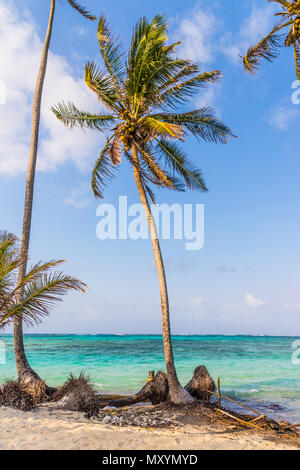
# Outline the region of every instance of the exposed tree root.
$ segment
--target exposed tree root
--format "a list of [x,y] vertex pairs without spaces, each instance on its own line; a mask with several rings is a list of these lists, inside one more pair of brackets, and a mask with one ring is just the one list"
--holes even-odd
[[151,401],[152,404],[157,404],[166,401],[168,397],[169,389],[168,381],[167,376],[163,371],[159,371],[152,380],[148,381],[141,390],[137,393],[133,395],[126,398],[116,400],[112,400],[107,404],[110,406],[120,407],[127,406],[137,403],[147,401]]
[[[150,372],[146,383],[140,391],[133,395],[122,399],[112,400],[108,403],[111,406],[119,407],[128,406],[140,402],[151,401],[152,404],[158,404],[167,401],[169,398],[169,387],[167,375],[164,372],[160,371],[149,382]],[[210,401],[211,394],[207,393],[206,390],[215,391],[215,384],[208,372],[205,366],[199,366],[195,369],[193,377],[183,390],[189,393],[193,397],[199,400]]]
[[[91,383],[88,377],[81,373],[77,379],[71,374],[68,379],[62,386],[57,389],[49,387],[39,378],[31,378],[31,380],[15,382],[11,382],[9,386],[14,388],[15,394],[20,394],[21,401],[17,398],[13,403],[20,403],[20,407],[30,408],[30,402],[34,406],[49,400],[56,403],[58,408],[84,412],[87,417],[97,416],[99,409],[108,406],[120,407],[129,406],[136,403],[149,401],[154,405],[170,401],[169,386],[167,374],[161,371],[154,375],[154,371],[150,371],[145,384],[141,390],[134,395],[126,397],[118,395],[112,396],[98,395]],[[195,369],[193,378],[182,391],[196,399],[209,401],[210,395],[203,390],[215,391],[215,384],[204,366],[200,366]],[[7,394],[4,401],[10,406]],[[23,406],[23,402],[29,404]]]

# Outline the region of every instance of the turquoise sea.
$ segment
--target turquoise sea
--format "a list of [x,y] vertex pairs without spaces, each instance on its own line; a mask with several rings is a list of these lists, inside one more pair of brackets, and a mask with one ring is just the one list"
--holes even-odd
[[[179,377],[182,383],[186,384],[193,374],[193,370],[197,365],[204,364],[214,378],[220,377],[222,390],[224,394],[253,407],[272,417],[286,419],[291,422],[300,422],[300,366],[292,363],[292,343],[300,338],[292,337],[216,336],[173,336],[173,342],[175,359]],[[86,372],[99,390],[105,392],[130,393],[135,392],[142,387],[149,370],[165,369],[161,336],[145,335],[26,335],[25,340],[26,349],[31,365],[49,385],[55,386],[63,383],[70,372],[77,375],[81,371]],[[5,362],[0,358],[0,382],[16,376],[13,353],[13,341],[11,336],[1,335],[0,340],[5,347]]]

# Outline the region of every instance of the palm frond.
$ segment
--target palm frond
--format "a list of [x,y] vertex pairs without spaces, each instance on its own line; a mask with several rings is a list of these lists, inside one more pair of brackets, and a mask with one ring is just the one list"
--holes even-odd
[[116,170],[112,162],[111,156],[109,153],[111,147],[111,143],[109,139],[100,154],[99,157],[95,163],[94,168],[92,173],[91,184],[92,189],[95,197],[99,198],[103,198],[103,190],[110,180],[115,176]]
[[45,263],[38,263],[31,268],[19,284],[17,281],[17,268],[22,264],[16,236],[4,233],[0,233],[0,328],[4,328],[15,316],[24,318],[28,323],[39,322],[44,315],[48,315],[50,310],[54,303],[70,290],[77,290],[84,291],[86,285],[75,278],[60,273],[48,274],[49,270],[63,261],[52,261]]
[[159,101],[159,97],[161,92],[184,77],[187,77],[193,74],[199,68],[196,66],[191,66],[189,61],[181,59],[174,59],[169,57],[166,51],[166,48],[163,48],[163,52],[158,55],[157,61],[152,61],[149,66],[148,75],[145,79],[141,90],[144,101],[150,101],[151,104]]
[[283,6],[287,8],[290,6],[290,1],[284,0],[266,0],[270,3],[279,3]]
[[295,65],[297,77],[300,82],[300,45],[295,42],[294,47],[294,53]]
[[166,31],[167,25],[165,18],[160,15],[156,15],[150,24],[145,18],[142,18],[135,28],[128,60],[126,87],[127,92],[132,100],[132,106],[134,110],[139,103],[140,98],[142,98],[143,92],[146,88],[145,82],[147,82],[154,68],[158,68],[162,58],[166,57],[166,53],[165,44],[167,37]]
[[275,25],[270,33],[263,38],[258,44],[250,48],[247,53],[243,58],[244,70],[251,73],[255,73],[261,64],[262,61],[265,60],[271,62],[278,56],[278,52],[280,48],[283,44],[283,36],[278,32],[291,22],[283,24]]
[[17,237],[12,234],[4,232],[0,232],[0,315],[1,313],[1,307],[9,296],[11,291],[14,287],[16,282],[16,276],[15,272],[20,265],[21,261],[19,257],[19,252],[17,248]]
[[154,52],[157,52],[164,43],[167,38],[167,23],[165,18],[161,15],[156,15],[151,22],[148,22],[146,18],[144,17],[139,20],[135,27],[128,56],[128,64],[129,74],[134,72],[136,70],[140,75],[143,62],[147,67],[146,57],[154,56]]
[[98,66],[93,62],[87,62],[85,69],[85,82],[90,89],[96,94],[100,102],[110,109],[115,110],[119,110],[118,101],[118,94],[114,86],[114,83],[110,76],[108,76],[105,72],[100,70]]
[[157,151],[161,158],[165,160],[173,171],[180,175],[183,180],[188,188],[193,190],[208,191],[206,186],[200,170],[193,168],[192,164],[191,164],[183,151],[177,146],[175,142],[171,142],[164,139],[159,139],[161,140],[157,140]]
[[[23,278],[21,282],[17,283],[14,288],[10,290],[9,294],[6,297],[5,302],[9,303],[13,301],[14,297],[20,292],[22,292],[23,288],[29,284],[38,280],[43,276],[47,274],[48,271],[52,269],[65,262],[64,260],[54,260],[44,263],[40,262],[32,266],[28,271]],[[18,263],[17,266],[12,267],[12,269],[17,269],[15,268],[22,264],[21,259],[17,259]],[[2,304],[0,298],[0,312]]]
[[176,123],[169,123],[165,121],[161,121],[153,117],[149,116],[143,120],[143,126],[146,126],[149,130],[152,136],[165,136],[179,139],[183,139],[184,135],[183,129],[181,125]]
[[147,148],[141,148],[140,146],[136,145],[139,153],[144,160],[149,170],[152,174],[155,179],[161,184],[161,186],[170,188],[175,189],[175,185],[172,177],[166,173],[166,171],[161,168],[155,160],[155,156],[151,153],[151,149],[149,145]]
[[159,98],[160,102],[169,106],[174,107],[178,104],[183,103],[189,98],[193,96],[199,89],[211,84],[215,83],[220,80],[222,76],[221,72],[215,69],[214,71],[202,73],[198,75],[193,76],[187,80],[179,81],[172,86],[164,92],[160,93]]
[[57,272],[52,274],[42,276],[27,285],[24,290],[22,298],[20,302],[9,307],[7,313],[2,317],[2,322],[6,322],[7,319],[16,316],[21,316],[28,324],[39,323],[43,317],[49,315],[51,309],[57,301],[61,301],[63,296],[70,290],[85,292],[86,285],[77,279],[73,277],[65,275],[61,272]]
[[[8,264],[2,263],[0,261],[0,313],[5,305],[9,305],[13,303],[15,298],[16,298],[17,294],[22,293],[22,290],[29,284],[38,280],[42,276],[46,274],[51,269],[55,268],[60,264],[64,262],[64,260],[54,261],[49,261],[46,263],[38,263],[31,267],[27,273],[26,273],[21,282],[17,283],[16,280],[16,275],[12,276],[9,275],[22,265],[22,260],[18,255],[13,261]],[[3,268],[7,267],[4,270],[3,274]],[[6,286],[5,290],[2,288]]]
[[76,126],[89,129],[101,131],[105,130],[110,124],[114,122],[115,118],[113,115],[105,114],[93,114],[81,111],[72,103],[65,103],[63,102],[51,108],[52,111],[60,121],[64,124],[67,129],[72,129]]
[[99,20],[97,37],[100,48],[101,55],[104,62],[105,66],[113,81],[116,88],[120,94],[123,86],[123,80],[125,76],[124,57],[124,53],[122,48],[122,44],[115,38],[113,36],[109,28],[107,21],[102,14]]
[[219,143],[224,144],[228,142],[229,137],[235,137],[231,130],[221,121],[216,117],[212,108],[210,107],[203,107],[201,109],[179,114],[165,113],[155,115],[157,119],[160,119],[161,121],[182,126],[187,131],[196,137],[204,140],[208,142]]
[[17,237],[13,234],[2,231],[0,231],[0,259],[1,259],[9,253],[16,253],[17,251],[16,247]]
[[83,16],[87,19],[91,20],[92,21],[96,20],[96,16],[93,15],[88,12],[90,11],[87,10],[76,1],[74,0],[67,0],[71,7],[73,8],[77,11]]

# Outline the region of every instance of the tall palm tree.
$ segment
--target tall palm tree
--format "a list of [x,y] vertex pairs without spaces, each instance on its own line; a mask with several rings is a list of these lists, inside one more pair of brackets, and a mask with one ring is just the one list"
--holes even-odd
[[[250,48],[247,53],[243,58],[244,69],[249,72],[255,73],[264,59],[271,62],[277,57],[280,48],[293,46],[294,54],[295,67],[298,80],[300,80],[300,1],[296,0],[289,1],[285,0],[268,0],[266,1],[278,3],[282,10],[274,15],[280,17],[279,23],[275,24],[270,33],[265,36],[258,44]],[[288,34],[284,36],[281,32],[286,29],[288,29]]]
[[207,190],[200,171],[194,168],[176,141],[183,141],[186,135],[190,134],[209,142],[226,143],[231,133],[230,129],[215,117],[212,109],[206,107],[188,112],[178,113],[175,109],[178,104],[183,103],[201,88],[220,79],[221,73],[217,70],[210,72],[200,72],[199,67],[188,60],[176,58],[174,51],[178,43],[167,45],[167,25],[165,17],[157,16],[149,23],[144,17],[137,24],[134,31],[127,59],[120,44],[110,31],[105,18],[101,16],[98,28],[98,41],[105,68],[101,69],[94,63],[87,63],[85,69],[85,80],[87,85],[96,95],[98,99],[106,108],[108,112],[95,114],[81,111],[72,103],[61,103],[51,109],[69,130],[76,126],[102,131],[110,129],[111,133],[95,165],[92,175],[92,188],[96,197],[103,198],[103,188],[114,175],[123,153],[132,167],[138,192],[147,217],[151,234],[153,251],[158,274],[161,302],[164,351],[172,401],[178,403],[192,401],[191,397],[181,386],[178,380],[174,363],[171,338],[168,293],[164,266],[155,223],[149,205],[149,198],[154,202],[154,193],[152,185],[182,192],[186,188],[203,191]]
[[[25,200],[21,244],[21,250],[20,254],[22,261],[19,268],[18,281],[20,285],[26,274],[30,236],[32,213],[34,187],[39,134],[40,118],[42,94],[47,65],[48,55],[52,32],[56,0],[51,0],[50,5],[50,12],[47,30],[44,42],[41,60],[37,78],[33,100],[32,117],[32,129],[28,167],[27,174]],[[15,321],[14,330],[15,356],[18,375],[20,380],[26,381],[33,380],[39,380],[38,376],[31,368],[26,357],[23,339],[23,333],[22,318],[18,317]],[[69,5],[87,19],[92,21],[97,18],[90,14],[87,10],[74,0],[67,0]],[[22,290],[20,290],[18,295],[22,296]]]
[[[17,244],[17,239],[13,234],[0,233],[0,329],[3,328],[15,318],[23,318],[28,324],[39,323],[44,316],[48,315],[54,303],[57,301],[70,290],[80,291],[85,292],[85,284],[75,278],[65,275],[61,272],[48,273],[53,268],[55,268],[64,261],[52,261],[45,263],[38,263],[32,267],[26,274],[21,282],[17,282],[17,271],[22,264],[22,262]],[[22,290],[21,302],[19,294]]]

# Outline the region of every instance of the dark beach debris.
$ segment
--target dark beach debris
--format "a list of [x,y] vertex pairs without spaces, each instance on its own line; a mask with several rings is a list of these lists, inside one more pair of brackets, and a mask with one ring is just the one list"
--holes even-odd
[[80,373],[79,377],[77,378],[71,373],[68,378],[66,382],[53,393],[51,397],[51,401],[57,402],[63,398],[71,393],[75,393],[88,394],[92,393],[94,390],[93,386],[91,385],[89,377],[84,374],[85,373]]
[[0,406],[5,406],[9,407],[16,408],[23,411],[31,411],[35,409],[37,405],[33,396],[21,387],[18,381],[8,380],[0,387]]
[[57,409],[63,409],[71,411],[78,411],[83,412],[86,418],[91,418],[98,415],[101,404],[99,397],[90,381],[89,377],[81,373],[77,379],[72,373],[65,383],[54,392],[51,397],[51,401],[57,403]]
[[198,400],[201,400],[209,402],[211,398],[211,392],[215,392],[216,386],[214,381],[208,372],[205,366],[202,365],[195,368],[193,376],[189,383],[184,388],[194,397]]

